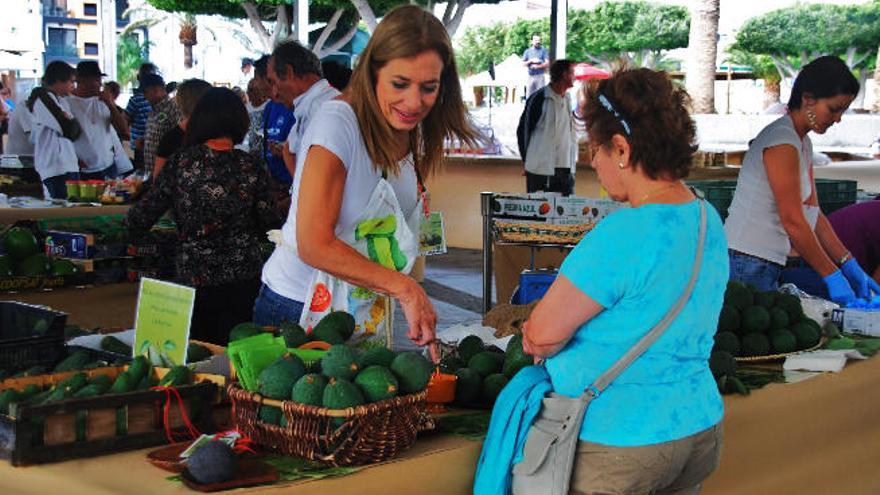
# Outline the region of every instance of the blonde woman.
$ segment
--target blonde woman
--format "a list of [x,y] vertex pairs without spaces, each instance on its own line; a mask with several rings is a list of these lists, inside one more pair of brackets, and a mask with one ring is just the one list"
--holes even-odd
[[447,33],[438,19],[417,6],[407,5],[388,13],[372,36],[354,72],[347,93],[319,108],[303,139],[294,178],[290,211],[282,232],[282,239],[262,271],[263,286],[255,305],[254,321],[269,326],[300,319],[302,311],[316,308],[309,284],[317,270],[367,290],[392,296],[400,302],[409,326],[408,338],[422,346],[434,343],[436,312],[421,286],[402,271],[375,260],[342,239],[351,238],[364,210],[375,206],[374,195],[378,187],[389,185],[399,209],[407,219],[420,213],[420,181],[440,165],[445,136],[473,142],[476,136],[467,120],[452,48]]

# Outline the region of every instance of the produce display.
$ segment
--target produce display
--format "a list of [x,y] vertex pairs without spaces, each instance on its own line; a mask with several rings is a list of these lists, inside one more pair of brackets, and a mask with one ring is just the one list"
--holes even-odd
[[442,372],[455,374],[457,378],[455,398],[455,403],[464,406],[491,407],[500,392],[511,378],[523,367],[533,364],[533,358],[524,351],[522,345],[522,334],[511,336],[504,353],[493,347],[487,347],[481,339],[474,335],[466,337],[459,342],[455,352],[443,357],[440,367]]
[[4,255],[0,255],[0,277],[24,276],[31,277],[72,275],[79,272],[79,268],[69,260],[60,258],[51,258],[45,255],[35,235],[31,230],[21,227],[12,227],[3,234],[2,241]]
[[761,292],[750,285],[732,281],[728,283],[715,337],[714,351],[724,351],[737,358],[753,358],[771,355],[785,354],[811,348],[819,344],[822,334],[822,328],[818,323],[805,315],[799,297],[781,292]]

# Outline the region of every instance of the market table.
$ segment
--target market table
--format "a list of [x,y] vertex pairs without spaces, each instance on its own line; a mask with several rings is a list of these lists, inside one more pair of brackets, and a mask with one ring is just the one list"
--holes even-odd
[[126,214],[131,205],[110,205],[108,206],[84,206],[49,208],[0,208],[0,225],[9,225],[21,220],[38,220],[50,218],[92,217],[97,216]]
[[72,287],[39,292],[0,293],[0,301],[18,301],[27,303],[45,305],[57,310],[68,313],[68,322],[86,328],[100,327],[105,328],[129,328],[133,327],[139,283],[119,283],[114,284],[91,286],[80,288]]
[[[793,384],[772,384],[747,396],[725,396],[725,437],[721,465],[705,485],[704,494],[844,494],[851,495],[880,493],[880,423],[876,419],[880,404],[877,381],[880,376],[880,358],[850,364],[842,373],[824,375]],[[240,493],[257,494],[291,493],[313,495],[427,494],[450,495],[470,493],[474,467],[480,451],[480,443],[449,434],[422,436],[412,448],[397,460],[367,468],[345,477],[245,489]],[[126,493],[192,493],[182,486],[165,481],[166,473],[150,465],[144,458],[148,450],[56,464],[19,468],[0,462],[0,493],[13,493],[23,495],[53,493],[103,495]]]

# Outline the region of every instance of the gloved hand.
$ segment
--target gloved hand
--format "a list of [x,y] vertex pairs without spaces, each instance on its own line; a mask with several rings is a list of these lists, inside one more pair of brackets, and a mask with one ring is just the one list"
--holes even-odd
[[871,300],[872,296],[871,294],[872,290],[876,294],[880,294],[880,286],[869,276],[864,271],[855,259],[850,259],[840,267],[840,270],[849,282],[855,294],[859,298]]
[[841,270],[837,270],[823,279],[828,289],[831,300],[840,305],[846,307],[848,304],[856,299],[855,293]]

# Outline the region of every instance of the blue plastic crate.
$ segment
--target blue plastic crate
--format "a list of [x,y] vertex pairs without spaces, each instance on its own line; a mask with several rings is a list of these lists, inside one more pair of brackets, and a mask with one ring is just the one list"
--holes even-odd
[[558,275],[558,270],[524,270],[520,276],[519,285],[515,291],[511,299],[511,304],[527,304],[535,300],[542,298]]

